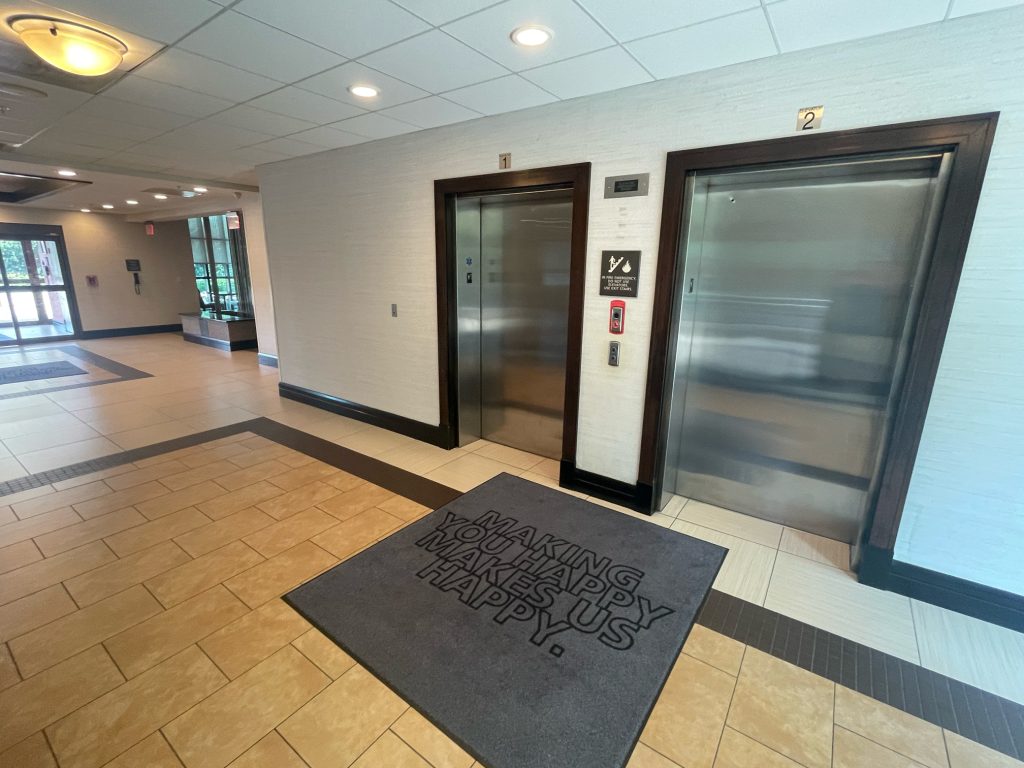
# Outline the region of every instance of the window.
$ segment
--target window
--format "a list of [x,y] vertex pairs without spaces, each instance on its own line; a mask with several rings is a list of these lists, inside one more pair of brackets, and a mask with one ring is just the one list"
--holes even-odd
[[190,218],[188,222],[193,260],[194,274],[202,308],[207,309],[251,314],[252,308],[244,241],[241,228],[231,229],[228,225],[228,213],[210,216]]

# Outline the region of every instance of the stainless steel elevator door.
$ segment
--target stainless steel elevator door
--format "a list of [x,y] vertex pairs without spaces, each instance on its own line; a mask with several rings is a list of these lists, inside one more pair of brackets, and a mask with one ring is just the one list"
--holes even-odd
[[[456,209],[459,320],[460,440],[462,444],[476,436],[550,458],[561,459],[568,316],[572,203],[570,190],[495,195],[458,201]],[[479,221],[479,236],[473,232],[474,221]]]
[[869,159],[693,176],[691,184],[680,317],[665,486],[682,495],[850,543],[855,542],[876,488],[878,470],[901,377],[906,346],[915,318],[947,162],[939,155]]

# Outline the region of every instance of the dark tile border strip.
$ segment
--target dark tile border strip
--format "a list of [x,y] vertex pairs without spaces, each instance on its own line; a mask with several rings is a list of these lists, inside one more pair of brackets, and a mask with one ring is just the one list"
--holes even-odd
[[[1024,706],[1012,701],[714,589],[695,620],[703,626],[881,702],[1019,760],[1024,760]],[[462,492],[267,418],[258,418],[1,483],[0,497],[14,493],[245,432],[256,434],[344,470],[434,509],[460,496]]]
[[701,625],[865,695],[1019,760],[1024,759],[1024,706],[902,659],[868,647],[727,594],[713,590],[697,619]]
[[226,437],[244,432],[250,432],[304,453],[432,508],[441,507],[462,493],[418,475],[328,441],[266,418],[261,417],[86,461],[18,478],[0,483],[0,505],[4,496],[62,481]]
[[[0,400],[10,399],[35,395],[103,385],[117,382],[152,377],[150,374],[86,350],[74,344],[49,347],[33,347],[28,351],[55,350],[79,359],[114,374],[117,378],[99,381],[85,382],[74,384],[0,395]],[[0,355],[24,351],[24,347],[10,347],[0,351]]]

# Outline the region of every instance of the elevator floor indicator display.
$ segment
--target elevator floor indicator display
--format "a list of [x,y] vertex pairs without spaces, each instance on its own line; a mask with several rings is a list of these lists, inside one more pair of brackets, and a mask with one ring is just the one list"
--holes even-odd
[[600,287],[600,295],[605,296],[628,297],[638,297],[638,281],[641,251],[602,251]]

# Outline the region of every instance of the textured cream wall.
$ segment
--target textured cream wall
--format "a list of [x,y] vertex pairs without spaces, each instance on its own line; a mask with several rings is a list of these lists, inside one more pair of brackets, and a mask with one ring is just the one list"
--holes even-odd
[[[1003,113],[908,504],[900,558],[1024,593],[1024,575],[1008,561],[1024,540],[1024,517],[1018,491],[1024,484],[1024,356],[1020,351],[1024,330],[1024,221],[1020,207],[1024,162],[1024,9],[1014,8],[850,43],[810,50],[263,166],[259,169],[274,290],[283,380],[429,423],[438,422],[432,181],[441,178],[493,172],[498,152],[511,151],[515,169],[585,161],[593,162],[577,464],[583,469],[628,482],[636,480],[665,155],[667,151],[792,135],[798,107],[824,103],[827,131],[995,110]],[[644,252],[639,298],[629,301],[620,368],[606,366],[608,300],[596,295],[600,250],[636,248]],[[603,177],[632,172],[651,172],[650,196],[607,201],[602,198]],[[399,318],[389,317],[390,303],[399,304]]]
[[[198,297],[193,278],[187,224],[183,221],[157,223],[155,236],[145,236],[143,223],[125,221],[119,216],[50,210],[4,205],[0,207],[0,222],[62,226],[83,330],[95,330],[173,324],[179,323],[178,313],[198,310]],[[127,272],[124,259],[140,259],[142,287],[141,296],[135,293],[131,273]],[[86,276],[90,274],[98,275],[100,285],[96,288],[87,287]]]
[[263,212],[259,197],[247,194],[243,198],[238,208],[242,215],[253,302],[259,348],[259,352],[270,355],[277,355],[277,346],[273,303],[266,243],[264,231]]

